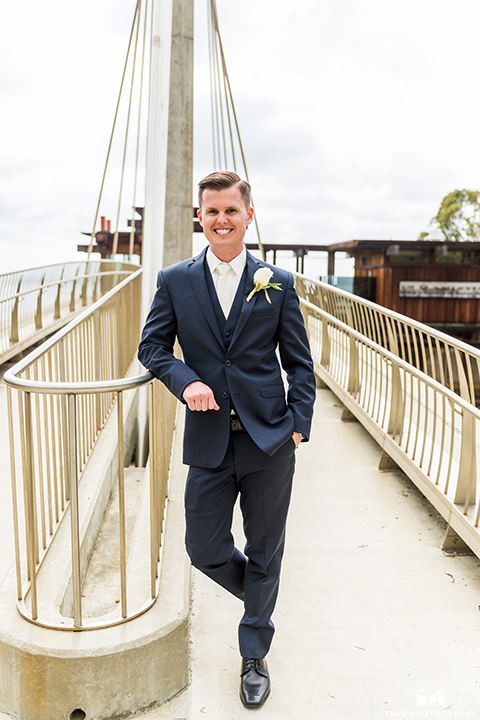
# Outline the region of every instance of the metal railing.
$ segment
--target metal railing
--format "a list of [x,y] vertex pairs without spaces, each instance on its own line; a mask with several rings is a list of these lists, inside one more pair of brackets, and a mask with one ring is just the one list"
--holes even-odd
[[[477,448],[480,435],[480,412],[470,401],[472,394],[472,363],[477,361],[476,349],[458,346],[454,340],[385,309],[297,275],[296,284],[310,339],[316,374],[340,399],[344,405],[368,430],[387,454],[415,483],[448,523],[447,538],[460,538],[480,557],[480,503],[477,495],[478,457]],[[404,338],[408,333],[414,348],[407,349],[404,339],[403,348],[407,360],[398,351],[403,346],[394,336],[395,329]],[[432,377],[435,365],[442,367],[445,362],[449,368],[448,376]],[[456,359],[456,393],[447,383],[455,374],[448,362]],[[433,351],[437,349],[437,356],[426,354],[425,346]]]
[[[131,619],[152,605],[158,594],[158,569],[176,401],[149,372],[133,377],[126,377],[136,353],[140,330],[141,270],[137,270],[62,330],[39,347],[5,374],[8,396],[18,607],[22,615],[33,622],[49,627],[77,630],[104,627]],[[82,561],[82,509],[92,498],[79,502],[79,492],[100,435],[110,419],[116,424],[117,458],[114,469],[118,491],[118,534],[119,555],[117,564],[121,590],[118,612],[86,622],[82,618],[82,582],[85,578],[88,560]],[[147,600],[132,607],[128,604],[129,580],[127,573],[128,548],[126,544],[125,509],[128,502],[125,493],[124,393],[149,384],[151,450],[149,460],[150,494],[149,504],[150,528],[149,596]],[[56,609],[58,598],[39,598],[42,565],[55,544],[54,539],[68,521],[66,513],[70,514],[69,558],[73,596],[73,617],[65,617]],[[20,511],[23,496],[24,513]],[[17,484],[18,475],[24,480]]]
[[480,406],[480,350],[433,328],[345,291],[340,290],[330,285],[295,274],[297,291],[303,298],[367,337],[455,392],[476,406]]
[[132,272],[138,270],[138,266],[128,263],[107,260],[97,261],[73,262],[29,269],[0,275],[0,363],[5,362],[35,342],[39,341],[63,325],[83,308],[97,300]]

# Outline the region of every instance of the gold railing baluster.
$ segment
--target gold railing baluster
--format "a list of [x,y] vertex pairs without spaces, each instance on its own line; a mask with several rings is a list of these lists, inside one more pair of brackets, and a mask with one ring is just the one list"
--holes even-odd
[[480,352],[476,349],[393,312],[341,291],[297,276],[301,307],[307,325],[315,368],[321,380],[337,394],[346,408],[359,418],[376,439],[425,493],[449,523],[454,514],[456,521],[455,529],[480,557],[480,537],[478,533],[480,506],[476,491],[478,427],[480,412],[475,405],[475,394],[480,378]]
[[[17,587],[20,613],[27,619],[59,629],[87,629],[106,626],[127,620],[146,610],[155,601],[158,591],[160,553],[169,467],[172,445],[174,408],[176,402],[149,373],[136,377],[115,379],[115,372],[126,373],[136,352],[139,335],[141,272],[139,270],[99,301],[92,310],[62,330],[5,374],[9,398],[12,385],[19,395],[18,419],[24,486],[24,525],[18,521],[17,492],[14,493],[14,526],[17,530],[16,553]],[[112,620],[109,616],[84,622],[81,589],[82,578],[79,503],[79,481],[102,427],[107,421],[116,400],[117,411],[119,518],[121,603],[119,617]],[[150,522],[151,534],[150,593],[142,607],[130,607],[128,591],[125,478],[124,472],[125,450],[123,419],[124,390],[140,387],[150,383],[151,483]],[[42,605],[37,600],[37,575],[67,510],[70,514],[70,537],[72,573],[73,620],[63,617],[56,622],[49,616],[46,620],[40,614],[52,599],[42,597]],[[26,571],[20,550],[22,541],[19,535],[24,527],[27,553]],[[11,444],[12,468],[12,489],[16,483],[14,438],[12,434]],[[14,427],[12,408],[9,423]],[[22,574],[26,572],[26,581],[22,584]]]

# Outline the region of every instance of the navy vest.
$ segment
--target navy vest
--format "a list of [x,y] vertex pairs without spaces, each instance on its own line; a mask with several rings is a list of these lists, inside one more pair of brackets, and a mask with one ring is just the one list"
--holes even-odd
[[240,279],[240,280],[230,311],[228,318],[226,320],[220,305],[210,269],[205,258],[204,263],[204,268],[206,283],[218,325],[221,332],[225,348],[228,350],[237,323],[242,309],[242,304],[245,300],[245,292],[247,272],[247,264]]

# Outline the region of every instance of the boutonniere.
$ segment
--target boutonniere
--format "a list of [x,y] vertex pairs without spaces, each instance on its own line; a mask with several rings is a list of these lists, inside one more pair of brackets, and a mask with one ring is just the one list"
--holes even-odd
[[260,267],[255,273],[253,277],[254,287],[246,299],[247,303],[250,301],[255,293],[264,290],[267,301],[271,304],[271,301],[267,289],[271,288],[277,290],[281,290],[280,283],[271,283],[270,280],[274,273],[267,267]]

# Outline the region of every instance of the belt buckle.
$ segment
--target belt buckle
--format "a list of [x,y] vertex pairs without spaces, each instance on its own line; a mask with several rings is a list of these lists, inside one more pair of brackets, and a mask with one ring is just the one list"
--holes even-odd
[[231,430],[232,432],[239,431],[243,430],[243,426],[240,420],[236,414],[232,411],[230,417],[230,424]]

